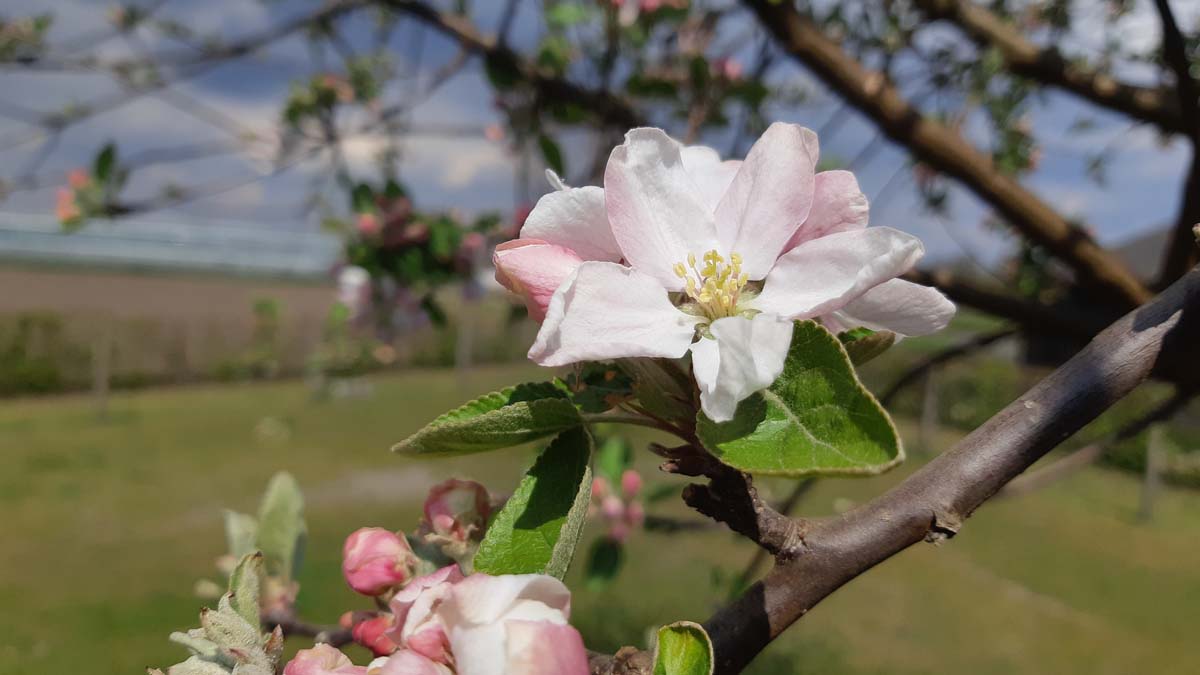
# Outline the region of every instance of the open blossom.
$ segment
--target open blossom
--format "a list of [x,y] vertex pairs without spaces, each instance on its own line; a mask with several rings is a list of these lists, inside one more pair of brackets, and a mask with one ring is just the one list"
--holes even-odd
[[450,565],[414,580],[392,598],[390,606],[394,620],[394,629],[387,635],[395,644],[440,663],[451,662],[449,641],[439,611],[442,603],[454,585],[465,579],[457,565]]
[[888,227],[867,228],[867,203],[852,174],[843,170],[815,173],[819,147],[815,133],[798,125],[774,123],[756,143],[743,161],[722,161],[712,148],[681,145],[656,128],[633,129],[609,157],[603,187],[570,188],[552,179],[557,190],[541,198],[516,240],[496,248],[497,280],[524,296],[533,316],[544,320],[529,357],[545,367],[626,357],[679,358],[690,352],[704,412],[715,421],[731,420],[740,401],[771,384],[782,371],[795,319],[819,319],[831,327],[864,327],[907,335],[923,335],[943,328],[955,312],[952,304],[937,291],[897,279],[924,255],[918,239]]
[[348,657],[336,648],[324,643],[319,643],[312,648],[299,651],[283,669],[283,675],[367,675],[367,668],[363,666],[355,666]]
[[369,596],[379,595],[403,585],[412,579],[418,561],[406,539],[402,536],[381,528],[361,528],[350,535],[344,544],[342,569],[346,581],[355,591]]
[[568,622],[570,607],[570,592],[558,579],[545,575],[513,575],[493,576],[477,573],[456,584],[442,602],[438,612],[445,627],[458,673],[462,675],[585,675],[589,672],[586,654],[581,636]]

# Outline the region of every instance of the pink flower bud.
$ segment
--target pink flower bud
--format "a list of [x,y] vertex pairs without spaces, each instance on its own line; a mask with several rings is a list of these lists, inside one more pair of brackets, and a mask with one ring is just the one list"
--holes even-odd
[[628,525],[620,521],[616,521],[611,524],[608,531],[608,535],[609,539],[617,543],[624,543],[628,536],[629,530]]
[[632,499],[639,493],[642,486],[642,479],[639,473],[632,469],[628,469],[621,475],[621,487],[624,497],[628,500]]
[[352,635],[355,642],[369,649],[377,656],[386,656],[395,652],[400,647],[388,635],[395,627],[394,617],[390,614],[383,614],[361,621],[353,626]]
[[291,661],[283,668],[283,675],[366,675],[367,668],[363,666],[355,666],[346,655],[337,649],[327,644],[322,643],[316,645],[312,648],[299,651]]
[[372,213],[360,213],[357,218],[357,228],[360,234],[365,237],[373,237],[380,231],[380,222],[376,215]]
[[459,542],[463,542],[471,538],[481,538],[490,513],[490,500],[487,490],[483,485],[473,481],[451,479],[432,487],[424,504],[425,528],[433,534]]
[[593,480],[591,491],[592,499],[603,500],[609,493],[609,485],[607,479],[602,476],[596,476]]
[[493,123],[486,126],[484,130],[484,134],[486,139],[493,142],[497,142],[502,141],[505,137],[505,130],[501,125]]
[[70,223],[80,218],[82,213],[77,203],[74,190],[64,187],[58,190],[57,194],[56,209],[55,213],[58,220],[62,223]]
[[91,176],[85,169],[79,168],[69,171],[67,178],[68,184],[71,188],[76,190],[88,187],[91,183]]
[[601,507],[601,512],[606,519],[616,521],[621,519],[624,514],[625,506],[621,499],[614,495],[609,495],[602,500]]
[[627,506],[625,515],[626,521],[631,528],[639,528],[645,523],[645,512],[644,508],[640,502],[634,501]]
[[404,537],[380,528],[361,528],[350,535],[346,540],[343,551],[343,574],[348,584],[357,592],[370,596],[380,595],[409,581],[413,576],[418,560]]

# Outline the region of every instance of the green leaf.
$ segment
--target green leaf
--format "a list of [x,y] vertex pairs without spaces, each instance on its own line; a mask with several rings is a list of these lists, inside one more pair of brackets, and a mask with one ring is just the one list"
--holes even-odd
[[567,393],[553,383],[544,382],[519,385],[485,395],[439,417],[424,428],[393,447],[394,452],[446,455],[482,452],[518,445],[561,432],[583,424],[578,411],[568,398]]
[[702,626],[693,622],[681,621],[660,628],[657,634],[657,643],[655,649],[653,675],[712,675],[714,667],[714,655],[711,642]]
[[257,549],[257,520],[252,516],[227,509],[224,513],[225,532],[227,541],[227,547],[229,554],[239,559]]
[[279,472],[272,477],[260,506],[258,521],[257,545],[265,557],[266,574],[290,580],[296,577],[301,563],[306,535],[306,526],[303,515],[304,502],[298,484],[288,472]]
[[561,150],[556,142],[549,135],[541,134],[538,138],[539,147],[545,162],[547,166],[559,174],[565,174],[564,162]]
[[560,434],[540,456],[522,480],[514,493],[489,526],[474,560],[475,570],[495,575],[504,574],[545,573],[561,579],[565,575],[579,541],[590,500],[592,476],[590,467],[592,439],[584,427],[576,427]]
[[583,21],[588,18],[588,9],[582,5],[571,3],[559,3],[550,8],[545,11],[545,19],[549,25],[560,27],[566,27]]
[[229,591],[232,597],[231,602],[233,609],[250,624],[256,626],[260,623],[260,607],[259,600],[261,575],[264,561],[261,553],[255,553],[246,556],[241,559],[231,575],[229,583]]
[[595,466],[596,472],[607,480],[614,490],[619,489],[622,474],[632,463],[632,448],[628,441],[622,436],[611,436],[603,441],[596,453]]
[[593,592],[599,592],[605,590],[616,577],[623,562],[623,547],[610,539],[604,537],[594,541],[590,551],[585,576],[586,587]]
[[110,142],[105,145],[97,155],[94,160],[93,171],[94,176],[97,182],[102,185],[107,185],[113,176],[113,172],[116,162],[116,146]]
[[371,187],[365,183],[358,183],[351,192],[351,208],[354,213],[370,213],[376,211],[376,205],[374,193]]
[[750,473],[788,476],[877,474],[903,461],[901,443],[890,417],[858,379],[845,350],[835,336],[813,321],[797,321],[783,372],[771,387],[741,402],[732,421],[717,424],[700,413],[696,431],[706,447],[728,465]]
[[886,352],[895,342],[896,334],[886,331],[872,331],[863,327],[849,331],[839,333],[838,338],[842,343],[853,364],[856,366],[864,364]]

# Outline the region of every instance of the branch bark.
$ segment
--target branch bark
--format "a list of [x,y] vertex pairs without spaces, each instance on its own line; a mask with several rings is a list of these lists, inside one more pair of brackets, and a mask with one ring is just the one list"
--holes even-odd
[[917,0],[916,4],[929,18],[945,20],[959,26],[978,46],[995,48],[1001,55],[1008,70],[1015,74],[1043,84],[1056,87],[1097,105],[1155,125],[1164,131],[1178,133],[1185,132],[1188,122],[1171,90],[1165,87],[1147,87],[1128,84],[1096,69],[1070,62],[1054,47],[1042,47],[1027,40],[1021,31],[980,4],[969,0]]
[[1177,389],[1173,395],[1147,413],[1121,429],[1106,440],[1090,444],[1056,460],[1045,466],[1021,475],[1005,486],[995,497],[1014,497],[1034,492],[1065,478],[1091,465],[1103,457],[1111,446],[1136,436],[1156,422],[1168,420],[1188,403],[1194,395],[1194,390]]
[[1189,356],[1200,336],[1200,269],[1194,269],[1148,304],[1133,311],[1102,332],[1081,352],[950,450],[936,458],[887,493],[842,516],[809,523],[796,555],[778,560],[774,570],[736,601],[718,612],[704,624],[715,645],[718,674],[738,673],[777,636],[835,590],[889,557],[920,541],[938,542],[957,534],[966,518],[1016,476],[1144,381],[1156,364]]
[[1084,229],[1070,223],[1047,204],[1012,178],[998,171],[990,158],[965,141],[958,133],[940,122],[925,116],[879,73],[868,70],[823,33],[815,22],[788,3],[776,3],[769,0],[743,0],[744,4],[756,13],[763,27],[773,35],[780,47],[798,61],[806,65],[829,86],[871,119],[893,140],[905,146],[920,160],[959,180],[1033,241],[1041,244],[1073,270],[1082,284],[1109,294],[1126,309],[1145,302],[1152,295],[1120,260],[1098,245]]

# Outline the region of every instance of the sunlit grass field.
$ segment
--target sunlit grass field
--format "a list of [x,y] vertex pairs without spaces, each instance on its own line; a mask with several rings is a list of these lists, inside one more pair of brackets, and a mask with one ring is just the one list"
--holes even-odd
[[[177,662],[183,651],[165,640],[169,631],[193,626],[201,602],[191,594],[196,579],[215,576],[213,560],[223,552],[222,507],[252,511],[269,476],[280,467],[295,473],[307,495],[310,538],[300,597],[300,613],[312,622],[333,623],[342,610],[368,606],[344,587],[339,571],[341,541],[359,525],[414,528],[426,486],[449,475],[473,477],[500,494],[511,490],[532,456],[529,448],[427,463],[394,456],[386,448],[429,419],[472,395],[537,374],[527,365],[475,370],[466,376],[450,371],[420,371],[377,377],[370,399],[316,401],[301,382],[149,391],[114,397],[107,420],[98,420],[87,397],[0,402],[0,674],[129,673]],[[909,550],[844,588],[808,615],[758,661],[757,673],[1057,673],[1195,673],[1197,665],[1196,627],[1200,606],[1200,493],[1168,489],[1159,501],[1153,523],[1136,522],[1137,478],[1092,468],[1037,494],[986,505],[951,543]],[[752,553],[747,545],[718,530],[681,537],[640,533],[632,539],[625,574],[603,593],[588,592],[578,580],[579,560],[573,572],[575,619],[592,648],[612,649],[622,643],[642,644],[648,628],[664,621],[705,618],[723,596],[712,579],[740,571]],[[910,471],[911,465],[880,478],[825,480],[800,505],[805,514],[826,515],[878,493]],[[684,481],[655,475],[653,458],[642,452],[645,474],[655,481]],[[671,499],[650,511],[691,517]],[[780,495],[787,483],[766,485]]]

